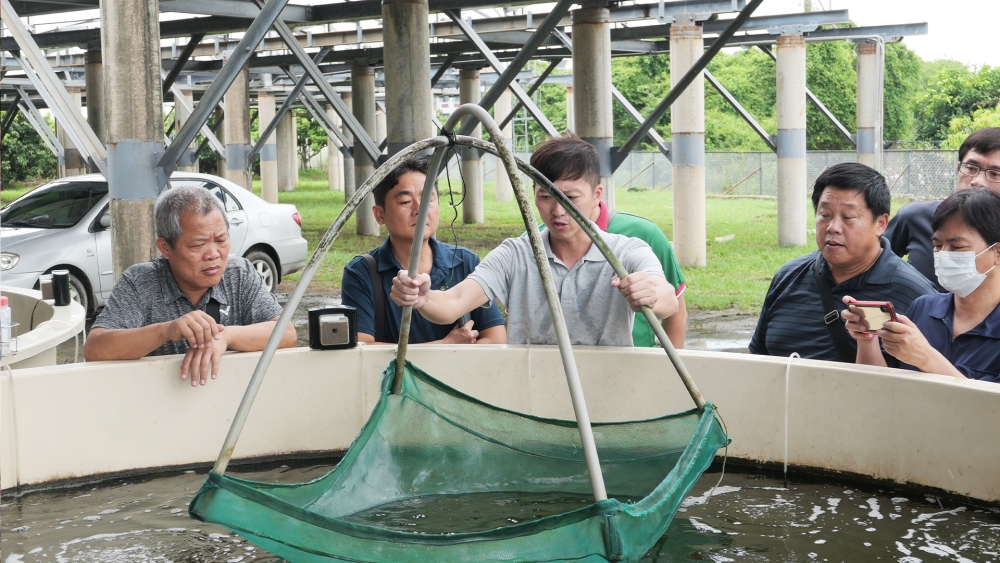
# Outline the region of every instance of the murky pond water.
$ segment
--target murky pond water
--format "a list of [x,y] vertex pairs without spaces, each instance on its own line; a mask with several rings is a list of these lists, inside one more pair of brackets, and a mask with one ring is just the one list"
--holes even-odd
[[[729,472],[710,498],[707,491],[717,483],[719,473],[708,473],[701,479],[666,533],[642,561],[661,563],[683,561],[789,562],[800,561],[921,563],[934,561],[975,562],[1000,561],[1000,508],[974,506],[911,491],[902,492],[870,486],[848,486],[804,480],[791,481],[787,490],[778,479]],[[99,485],[30,493],[17,498],[4,494],[0,538],[3,563],[55,562],[60,563],[250,563],[276,563],[281,560],[222,528],[193,520],[187,516],[187,505],[203,481],[206,470],[112,480]],[[419,527],[442,524],[439,520],[457,515],[417,503],[356,516],[360,519],[380,518],[388,525],[406,527],[412,519]],[[232,469],[242,477],[263,481],[296,482],[311,480],[329,471],[331,464],[313,464],[297,466],[279,465],[251,470]],[[502,499],[492,499],[497,509],[491,521],[532,517],[534,508],[550,513],[553,499],[540,503],[504,503]]]

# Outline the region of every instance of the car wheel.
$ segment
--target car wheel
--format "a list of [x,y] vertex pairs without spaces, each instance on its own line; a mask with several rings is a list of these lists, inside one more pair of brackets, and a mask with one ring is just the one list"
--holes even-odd
[[276,266],[270,256],[265,252],[257,250],[248,253],[245,258],[250,261],[254,268],[261,277],[263,284],[269,291],[273,293],[279,283]]

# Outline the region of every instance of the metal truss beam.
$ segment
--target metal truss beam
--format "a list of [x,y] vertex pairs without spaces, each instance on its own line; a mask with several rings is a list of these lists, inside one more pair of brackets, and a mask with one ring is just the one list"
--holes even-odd
[[[808,87],[806,87],[806,96],[835,128],[838,132],[853,148],[857,148],[857,141],[850,132]],[[765,53],[776,62],[776,54],[766,45],[758,45],[758,48]]]
[[[514,83],[514,79],[529,60],[533,58],[538,48],[550,35],[568,11],[573,2],[569,0],[560,0],[552,9],[539,26],[532,37],[502,72],[498,69],[500,76],[482,98],[479,105],[486,109],[491,108],[503,92],[510,86],[515,95],[522,88]],[[475,120],[469,119],[464,122],[460,128],[459,134],[466,135],[472,132],[476,125]],[[525,107],[530,109],[534,105],[528,97],[527,101],[523,100]],[[546,118],[543,123],[548,123],[547,131],[553,128]],[[559,136],[557,131],[553,136]]]
[[705,78],[709,83],[753,130],[764,142],[769,147],[772,152],[776,152],[776,137],[770,135],[738,101],[714,76],[707,68],[704,72]]
[[[199,131],[217,155],[224,160],[225,158],[225,147],[208,126],[203,123]],[[179,106],[183,108],[188,116],[193,114],[195,108],[188,104],[187,98],[183,94],[178,85],[172,84],[168,91],[173,94],[175,107]],[[161,68],[161,76],[165,73]],[[166,77],[163,82],[166,83]],[[174,122],[176,124],[176,117]]]
[[[643,121],[643,116],[628,100],[619,90],[612,85],[612,96],[633,119],[637,123],[641,125]],[[670,146],[654,128],[650,128],[647,135],[657,147],[663,155],[670,159]],[[554,37],[572,52],[572,41],[565,33],[557,29],[553,31]]]
[[[302,105],[312,113],[329,137],[331,137],[339,141],[342,147],[350,147],[350,151],[343,153],[347,156],[353,156],[353,146],[336,125],[332,121],[323,109],[319,101],[307,90],[303,89],[299,96],[303,103]],[[288,76],[294,80],[295,76],[288,66],[282,69]]]
[[56,75],[41,50],[34,42],[30,34],[11,5],[9,0],[2,0],[2,20],[15,40],[22,50],[14,57],[45,102],[74,144],[89,160],[89,164],[106,176],[106,150],[80,112],[71,101],[63,83]]
[[[527,91],[529,97],[534,95],[534,94],[548,78],[558,65],[563,59],[559,58],[550,60],[548,65],[532,84]],[[511,120],[515,118],[518,113],[524,106],[519,100],[510,113],[500,122],[499,127],[502,130]]]
[[21,97],[21,105],[25,118],[26,118],[49,149],[56,157],[60,165],[64,165],[64,148],[59,141],[27,94],[21,87],[17,87],[18,93]]
[[190,58],[195,49],[205,35],[204,33],[196,33],[191,36],[187,44],[179,56],[173,67],[163,80],[163,87],[162,91],[164,95],[171,90],[172,86],[182,70],[184,65]]
[[166,185],[182,154],[196,137],[222,99],[224,95],[253,53],[254,48],[259,44],[286,4],[288,0],[270,0],[260,11],[258,16],[249,27],[234,52],[222,68],[218,75],[190,115],[188,120],[179,131],[174,141],[157,163],[157,180],[161,189]]
[[460,55],[456,53],[448,55],[446,59],[441,64],[431,79],[431,87],[433,88],[453,64]]
[[[445,12],[475,45],[478,51],[482,54],[497,73],[503,75],[506,70],[503,65],[466,21],[462,19],[459,10]],[[540,109],[534,103],[526,92],[513,80],[508,84],[512,92],[548,135],[552,137],[560,137],[559,133]],[[481,105],[487,110],[493,104],[487,105],[485,100]],[[469,119],[467,122],[475,125],[474,120]]]
[[[741,29],[743,32],[775,29],[785,26],[794,25],[810,31],[816,29],[821,25],[832,25],[850,23],[848,10],[823,11],[785,14],[755,17],[749,18]],[[641,39],[664,38],[669,37],[671,24],[615,28],[611,32],[611,41],[617,41]],[[723,32],[731,20],[708,20],[702,24],[703,34],[715,34]]]
[[612,153],[612,168],[616,169],[630,152],[663,116],[670,107],[683,92],[701,73],[712,59],[739,29],[759,6],[763,0],[751,0],[739,14],[715,40],[712,45],[674,86],[662,102],[654,109],[652,113],[627,140],[625,144]]
[[[293,105],[299,96],[299,94],[309,81],[308,75],[304,75],[295,82],[293,87],[286,97],[282,104],[275,113],[273,118],[270,123],[266,124],[264,129],[260,130],[258,141],[252,148],[247,158],[247,162],[252,164],[253,161],[262,149],[266,141],[277,127],[280,121]],[[317,54],[316,59],[321,60],[325,54],[324,50],[328,50],[330,48],[325,48]],[[290,68],[287,72],[291,73]]]
[[[877,36],[882,37],[885,42],[896,42],[907,36],[925,35],[929,32],[927,22],[916,23],[876,26],[868,26],[844,28],[824,29],[803,33],[807,42],[818,41],[827,41],[845,39],[854,39],[861,40]],[[781,33],[770,33],[768,34],[755,34],[739,37],[730,42],[730,46],[749,46],[770,45],[776,42]]]
[[20,102],[22,98],[21,92],[19,91],[15,93],[15,97],[0,127],[0,140],[6,137],[10,127],[20,110]]
[[[273,24],[275,29],[295,56],[299,63],[343,121],[354,137],[354,147],[360,147],[370,157],[372,162],[377,162],[380,154],[377,144],[372,140],[363,127],[348,109],[339,96],[333,90],[314,61],[307,54],[289,27],[282,22],[276,20]],[[263,4],[263,0],[253,0],[259,6]],[[320,108],[319,114],[326,118],[326,113]],[[329,122],[331,130],[336,128]],[[309,98],[308,92],[306,92],[305,100]]]
[[[253,3],[241,1],[221,0],[162,0],[159,4],[159,12],[175,12],[241,18],[252,20],[261,12]],[[287,5],[282,11],[278,18],[283,21],[300,22],[312,22],[312,6]]]

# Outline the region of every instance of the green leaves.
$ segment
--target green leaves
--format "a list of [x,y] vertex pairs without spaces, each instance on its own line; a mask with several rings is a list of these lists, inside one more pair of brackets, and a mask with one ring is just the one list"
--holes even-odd
[[[46,146],[27,120],[19,113],[12,123],[10,129],[4,137],[2,145],[2,158],[0,164],[3,182],[20,181],[36,178],[51,178],[56,175],[57,159]],[[6,116],[6,112],[0,112],[0,119]]]

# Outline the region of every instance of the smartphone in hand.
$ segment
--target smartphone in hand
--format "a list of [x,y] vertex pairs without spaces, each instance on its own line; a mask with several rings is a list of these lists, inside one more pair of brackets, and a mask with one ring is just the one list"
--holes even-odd
[[867,334],[875,334],[877,330],[881,328],[884,323],[889,321],[896,322],[897,320],[893,306],[890,302],[870,301],[854,301],[848,305],[856,314],[860,310],[868,324],[870,330],[864,331]]

